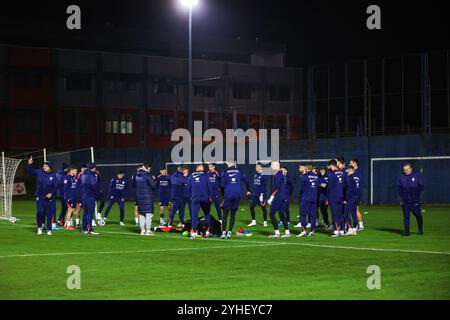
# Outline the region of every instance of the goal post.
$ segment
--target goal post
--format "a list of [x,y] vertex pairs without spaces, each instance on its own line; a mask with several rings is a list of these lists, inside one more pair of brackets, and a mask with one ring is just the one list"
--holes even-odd
[[[437,203],[450,203],[450,196],[446,196],[442,189],[442,182],[449,181],[450,177],[448,170],[450,166],[450,156],[417,156],[415,157],[382,157],[370,159],[370,204],[381,202],[374,198],[378,195],[384,199],[383,203],[388,203],[395,202],[394,197],[397,197],[396,183],[399,175],[401,174],[403,162],[411,161],[415,169],[419,169],[425,180],[425,201]],[[377,172],[383,172],[378,176]],[[383,186],[383,188],[376,187]]]
[[12,198],[14,187],[14,179],[18,166],[22,159],[18,159],[6,157],[4,151],[1,154],[1,160],[0,167],[1,165],[0,186],[0,220],[7,220],[14,223],[17,219],[12,215]]

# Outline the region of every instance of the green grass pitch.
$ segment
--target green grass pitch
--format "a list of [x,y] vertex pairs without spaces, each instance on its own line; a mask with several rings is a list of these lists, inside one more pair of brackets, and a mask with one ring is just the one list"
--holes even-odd
[[[416,223],[413,217],[410,237],[401,237],[402,219],[399,207],[363,206],[366,230],[353,237],[332,238],[320,233],[311,238],[270,239],[266,236],[274,231],[272,227],[244,227],[249,221],[249,205],[243,204],[239,212],[235,229],[242,227],[255,233],[252,238],[212,239],[189,239],[177,234],[158,233],[156,237],[139,236],[132,217],[133,203],[127,203],[126,226],[119,226],[117,206],[111,213],[107,226],[95,228],[101,235],[81,235],[78,231],[56,230],[52,236],[36,235],[34,204],[32,200],[14,200],[13,206],[16,217],[22,219],[15,224],[0,221],[0,299],[450,299],[450,211],[448,207],[426,206],[424,236],[417,236]],[[66,281],[70,275],[66,272],[69,265],[78,265],[81,271],[81,290],[67,290]],[[381,289],[368,290],[367,285],[369,265],[379,265],[381,273]],[[292,220],[297,220],[298,206],[291,205]],[[155,214],[154,223],[159,220]]]

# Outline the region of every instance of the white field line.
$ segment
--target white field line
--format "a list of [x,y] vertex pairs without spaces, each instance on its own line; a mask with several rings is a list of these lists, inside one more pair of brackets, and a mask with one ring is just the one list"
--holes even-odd
[[[419,250],[379,248],[367,247],[360,247],[346,246],[332,245],[292,242],[276,242],[280,239],[274,239],[271,241],[256,241],[249,238],[246,240],[234,239],[230,240],[234,242],[244,242],[248,244],[250,241],[256,245],[247,245],[251,246],[278,245],[276,244],[299,246],[324,248],[335,249],[341,249],[365,251],[384,252],[410,253],[425,254],[450,255],[450,251],[437,251]],[[204,238],[193,240],[186,237],[167,237],[161,234],[154,234],[156,236],[166,240],[170,239],[194,241],[219,241],[223,243],[225,241],[230,241],[216,238]],[[199,250],[214,248],[220,248],[222,247],[203,247],[201,248],[186,248],[164,249],[159,249],[151,251],[120,251],[110,252],[111,253],[126,253],[153,252],[174,250],[181,251],[185,249],[190,250],[200,249]],[[110,231],[103,230],[99,233],[110,234],[115,234],[144,237],[137,232],[135,233],[130,233]],[[51,253],[49,254],[28,254],[22,255],[0,256],[0,258],[11,257],[17,256],[18,257],[22,256],[59,255],[59,253]],[[105,254],[109,252],[90,252],[88,253],[77,252],[73,253],[60,253],[61,255],[78,254]],[[226,246],[222,248],[242,247],[247,247],[245,246]],[[27,227],[34,227],[34,225],[28,225],[20,224],[20,226]],[[17,225],[7,224],[11,226],[19,226]],[[291,236],[295,238],[295,235]],[[44,232],[44,237],[46,237]]]
[[252,244],[242,245],[220,246],[209,247],[177,248],[160,249],[146,250],[133,250],[111,251],[105,251],[83,252],[67,252],[45,253],[19,254],[15,255],[10,255],[0,256],[0,258],[34,257],[39,256],[54,256],[77,255],[89,255],[112,254],[119,254],[152,253],[160,252],[177,251],[195,251],[200,250],[221,249],[238,248],[257,247],[266,246],[285,245],[285,243],[266,243],[264,244]]

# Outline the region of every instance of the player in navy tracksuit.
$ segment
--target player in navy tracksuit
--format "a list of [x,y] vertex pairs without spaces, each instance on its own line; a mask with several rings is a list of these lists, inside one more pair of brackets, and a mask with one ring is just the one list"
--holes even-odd
[[[355,168],[354,173],[357,176],[361,179],[362,177],[361,171],[360,171],[358,163],[358,159],[354,158],[350,160],[349,163],[351,165]],[[360,230],[364,230],[364,226],[363,219],[362,215],[360,211],[360,207],[358,204],[357,209],[358,228]]]
[[191,174],[188,179],[188,189],[190,190],[192,198],[191,207],[191,226],[190,235],[192,239],[196,238],[198,233],[197,229],[198,223],[198,216],[201,207],[205,217],[205,224],[207,230],[205,236],[208,237],[210,236],[209,230],[210,218],[210,211],[212,196],[212,190],[210,180],[208,176],[204,171],[204,166],[200,164],[196,166],[196,171]]
[[256,219],[255,208],[258,204],[261,207],[263,215],[263,226],[266,227],[267,225],[267,181],[267,177],[262,174],[262,164],[257,163],[255,169],[255,173],[253,179],[252,197],[251,198],[250,209],[252,221],[248,226],[256,226]]
[[66,204],[68,209],[67,212],[67,217],[64,226],[65,229],[71,230],[75,230],[72,224],[72,217],[77,207],[77,186],[78,182],[77,173],[77,168],[73,166],[69,166],[68,171],[69,171],[63,180],[64,190],[64,201]]
[[135,197],[136,204],[138,208],[140,229],[141,229],[141,235],[146,236],[153,236],[154,234],[151,229],[151,226],[154,209],[154,197],[153,192],[156,188],[156,183],[154,177],[150,173],[151,167],[151,163],[145,163],[138,169],[134,180],[133,181],[136,192]]
[[[236,213],[242,198],[242,182],[245,184],[247,192],[247,196],[251,196],[248,177],[237,169],[235,162],[227,162],[227,170],[221,173],[221,186],[224,192],[223,201],[221,207],[223,210],[222,229],[222,233],[221,237],[222,239],[231,237],[235,222]],[[228,215],[230,218],[230,222],[228,226],[228,233],[227,230]]]
[[[100,200],[100,204],[98,208],[97,214],[97,218],[100,219],[101,218],[101,214],[103,211],[106,201],[105,196],[103,192],[103,187],[100,172],[98,169],[99,168],[95,168],[94,174],[95,174],[98,186],[98,190],[100,191],[100,196],[98,200]],[[93,224],[95,227],[95,220],[93,220]]]
[[56,173],[57,189],[56,196],[59,201],[60,201],[61,205],[61,209],[57,221],[60,226],[65,225],[64,222],[67,210],[67,205],[65,201],[64,200],[64,179],[67,175],[68,169],[68,165],[64,163],[62,166],[61,170],[60,170]]
[[212,189],[212,203],[214,204],[218,217],[218,218],[221,222],[222,218],[222,211],[220,207],[220,175],[216,168],[215,164],[213,163],[212,163],[208,165],[208,172],[207,174],[210,180],[211,185]]
[[[294,186],[291,178],[288,174],[288,170],[287,167],[283,167],[281,168],[283,173],[286,177],[287,185],[288,185],[287,192],[288,192],[287,197],[287,203],[285,207],[285,216],[289,226],[290,224],[290,199],[292,194],[294,190]],[[282,224],[280,220],[279,226],[282,226]]]
[[327,185],[328,181],[327,170],[326,168],[320,168],[319,183],[319,190],[318,203],[320,211],[322,216],[323,222],[323,226],[325,229],[332,228],[330,225],[328,217],[328,207],[326,194],[327,192]]
[[[271,238],[290,237],[289,225],[288,224],[285,215],[286,208],[285,207],[288,201],[287,195],[289,194],[289,188],[286,177],[283,173],[280,167],[280,163],[277,161],[275,161],[271,163],[271,169],[275,172],[273,180],[272,191],[271,197],[269,198],[268,203],[271,206],[269,216],[270,214],[271,221],[275,231],[275,235],[270,235]],[[279,212],[281,220],[285,229],[285,234],[281,236],[278,227],[276,216],[276,212]]]
[[308,164],[307,168],[309,171],[307,172],[303,181],[302,190],[301,207],[300,215],[300,219],[302,226],[302,232],[296,236],[300,237],[304,237],[306,234],[306,228],[307,224],[306,219],[307,215],[309,216],[311,225],[310,232],[307,236],[313,236],[315,230],[317,226],[317,202],[320,182],[318,174],[312,171],[312,166]]
[[104,219],[106,220],[113,205],[116,203],[118,204],[120,212],[120,225],[124,225],[124,218],[125,204],[128,194],[128,182],[123,171],[124,170],[118,170],[115,177],[111,179],[108,190],[108,197],[109,201],[104,214]]
[[187,184],[186,177],[182,174],[185,167],[179,166],[176,172],[170,175],[171,185],[170,198],[172,202],[172,207],[169,218],[168,225],[172,227],[176,212],[179,212],[180,220],[180,227],[184,222],[184,210],[185,206],[184,197],[186,182]]
[[189,189],[188,185],[189,169],[187,168],[183,168],[183,176],[185,181],[184,184],[183,196],[182,209],[180,212],[180,218],[182,222],[180,226],[184,227],[184,223],[185,219],[184,220],[186,205],[189,211],[189,216],[191,216],[191,201],[192,195],[190,190]]
[[171,177],[167,174],[167,170],[164,167],[160,169],[160,173],[156,179],[158,191],[158,197],[160,212],[160,225],[165,227],[166,223],[164,218],[165,208],[166,206],[168,209],[168,215],[170,216],[171,209],[170,196],[171,187],[170,186]]
[[423,219],[421,211],[420,195],[424,188],[422,177],[418,172],[414,171],[411,163],[405,163],[403,167],[403,174],[400,175],[397,182],[398,192],[401,199],[401,205],[403,213],[404,232],[404,236],[410,236],[410,213],[412,212],[416,218],[418,226],[418,234],[423,235]]
[[76,226],[78,227],[80,223],[80,213],[81,209],[83,206],[83,204],[81,192],[82,189],[81,184],[81,177],[84,171],[87,167],[86,163],[80,166],[80,171],[77,175],[76,195],[77,203],[77,204],[75,212],[76,220]]
[[[301,201],[303,190],[302,190],[304,183],[305,178],[306,180],[306,175],[307,171],[306,164],[303,164],[303,163],[299,165],[299,172],[295,175],[295,179],[296,183],[298,186],[299,194],[298,192],[299,199],[298,197],[299,203],[299,216],[300,218],[301,212]],[[295,225],[296,228],[300,228],[303,226],[302,225],[299,218],[299,222],[297,225]],[[308,219],[309,221],[309,216]]]
[[328,174],[327,194],[327,198],[331,213],[333,221],[334,229],[333,237],[337,237],[344,234],[344,220],[342,212],[342,206],[344,191],[344,173],[337,168],[336,160],[330,160],[328,164],[330,170]]
[[95,163],[90,162],[87,166],[80,178],[81,182],[81,196],[83,209],[82,226],[81,230],[82,234],[98,234],[92,230],[92,222],[94,218],[96,200],[99,200],[101,196],[101,191],[96,174],[96,167]]
[[357,212],[357,206],[359,205],[361,198],[361,179],[355,172],[355,168],[350,165],[347,169],[346,181],[345,188],[346,186],[345,201],[344,219],[347,227],[347,233],[344,235],[356,235],[358,225]]
[[55,203],[57,187],[56,177],[52,170],[50,161],[44,162],[42,169],[35,169],[32,167],[33,161],[32,156],[28,161],[27,171],[36,176],[36,190],[35,194],[36,198],[36,219],[38,230],[38,234],[42,234],[44,216],[46,218],[47,228],[47,234],[52,235],[52,222],[54,219],[56,212],[56,201]]

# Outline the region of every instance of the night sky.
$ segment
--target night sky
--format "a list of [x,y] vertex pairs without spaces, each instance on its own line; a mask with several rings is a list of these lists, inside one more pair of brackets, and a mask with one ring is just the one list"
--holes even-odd
[[[257,37],[262,41],[281,43],[286,45],[288,66],[302,66],[349,60],[367,57],[376,57],[424,51],[430,51],[449,48],[450,25],[444,1],[430,1],[419,4],[409,1],[339,1],[304,0],[290,1],[241,0],[200,0],[200,5],[195,8],[193,34],[228,39],[239,37],[244,40],[254,41]],[[100,26],[109,23],[118,28],[132,28],[157,32],[186,33],[187,23],[187,13],[180,8],[177,0],[133,0],[127,1],[109,0],[71,1],[59,0],[55,1],[2,1],[0,5],[0,42],[4,42],[2,38],[10,31],[2,25],[1,21],[4,16],[22,22],[26,27],[30,20],[57,23],[64,29],[67,16],[65,11],[69,4],[78,4],[82,10],[82,27]],[[366,9],[371,3],[381,6],[382,30],[368,30],[365,25],[367,17]],[[23,39],[14,39],[16,43],[27,45],[28,37]],[[33,38],[33,26],[29,25],[29,37]],[[61,44],[52,43],[56,48]]]

